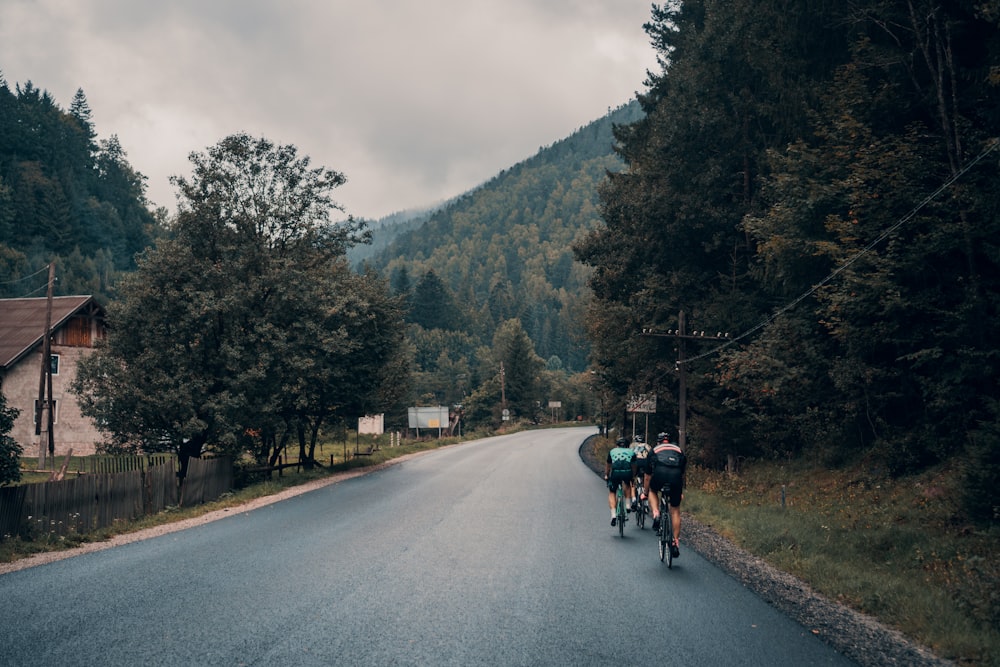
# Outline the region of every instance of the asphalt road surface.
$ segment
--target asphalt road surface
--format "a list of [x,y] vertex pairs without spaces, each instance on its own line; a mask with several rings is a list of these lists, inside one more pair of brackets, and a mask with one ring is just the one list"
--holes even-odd
[[624,540],[610,525],[605,486],[577,457],[578,445],[594,430],[566,428],[500,436],[434,451],[373,473],[334,484],[274,504],[172,534],[0,575],[0,665],[104,666],[203,665],[693,665],[848,665],[852,663],[693,552],[684,549],[671,570],[659,561],[653,531],[628,524]]

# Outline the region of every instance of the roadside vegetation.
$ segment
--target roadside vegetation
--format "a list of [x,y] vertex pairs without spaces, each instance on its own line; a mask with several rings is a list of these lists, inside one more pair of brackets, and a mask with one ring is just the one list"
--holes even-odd
[[[961,472],[956,465],[943,465],[916,475],[892,478],[884,470],[864,463],[838,468],[822,468],[808,461],[746,463],[735,475],[690,465],[682,510],[747,551],[803,581],[820,594],[873,617],[959,664],[1000,665],[1000,566],[995,557],[1000,545],[1000,526],[978,527],[963,518]],[[596,440],[598,455],[613,446],[610,440]]]

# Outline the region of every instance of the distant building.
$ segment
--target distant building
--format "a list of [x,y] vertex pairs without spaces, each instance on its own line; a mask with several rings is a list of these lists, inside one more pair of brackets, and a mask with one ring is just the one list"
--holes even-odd
[[[50,360],[52,372],[52,396],[55,400],[53,434],[55,456],[65,455],[71,447],[74,455],[94,454],[102,436],[90,419],[82,416],[76,398],[69,390],[80,360],[93,352],[94,344],[106,335],[105,310],[90,296],[66,296],[52,298]],[[26,456],[39,455],[41,445],[47,453],[48,435],[39,436],[35,434],[36,409],[38,401],[47,304],[47,298],[23,298],[19,299],[0,299],[0,389],[6,398],[7,406],[21,411],[10,434],[22,447]],[[41,436],[46,439],[40,446]]]

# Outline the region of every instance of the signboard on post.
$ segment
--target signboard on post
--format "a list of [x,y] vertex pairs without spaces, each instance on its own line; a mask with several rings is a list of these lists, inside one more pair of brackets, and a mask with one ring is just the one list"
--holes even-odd
[[370,434],[379,435],[384,433],[384,414],[370,415],[358,419],[358,434]]
[[657,398],[656,394],[641,394],[630,397],[627,406],[627,411],[631,413],[655,413],[657,405]]
[[409,428],[415,429],[419,432],[419,428],[433,428],[439,430],[439,436],[442,429],[448,428],[449,424],[449,411],[447,406],[435,406],[431,407],[412,407],[408,408],[408,424]]

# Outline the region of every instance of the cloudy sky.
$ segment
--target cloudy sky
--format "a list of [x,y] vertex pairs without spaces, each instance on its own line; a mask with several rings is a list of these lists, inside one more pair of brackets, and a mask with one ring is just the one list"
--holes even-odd
[[67,110],[78,87],[84,90],[100,140],[116,133],[133,167],[148,177],[148,197],[154,204],[174,209],[176,196],[168,177],[190,174],[189,153],[206,149],[231,133],[244,132],[294,146],[314,164],[343,172],[349,180],[334,196],[355,217],[376,218],[396,211],[420,207],[460,194],[633,98],[657,60],[642,26],[650,17],[650,0],[199,0],[1,0],[0,5],[0,70],[11,88],[29,81],[48,92]]

